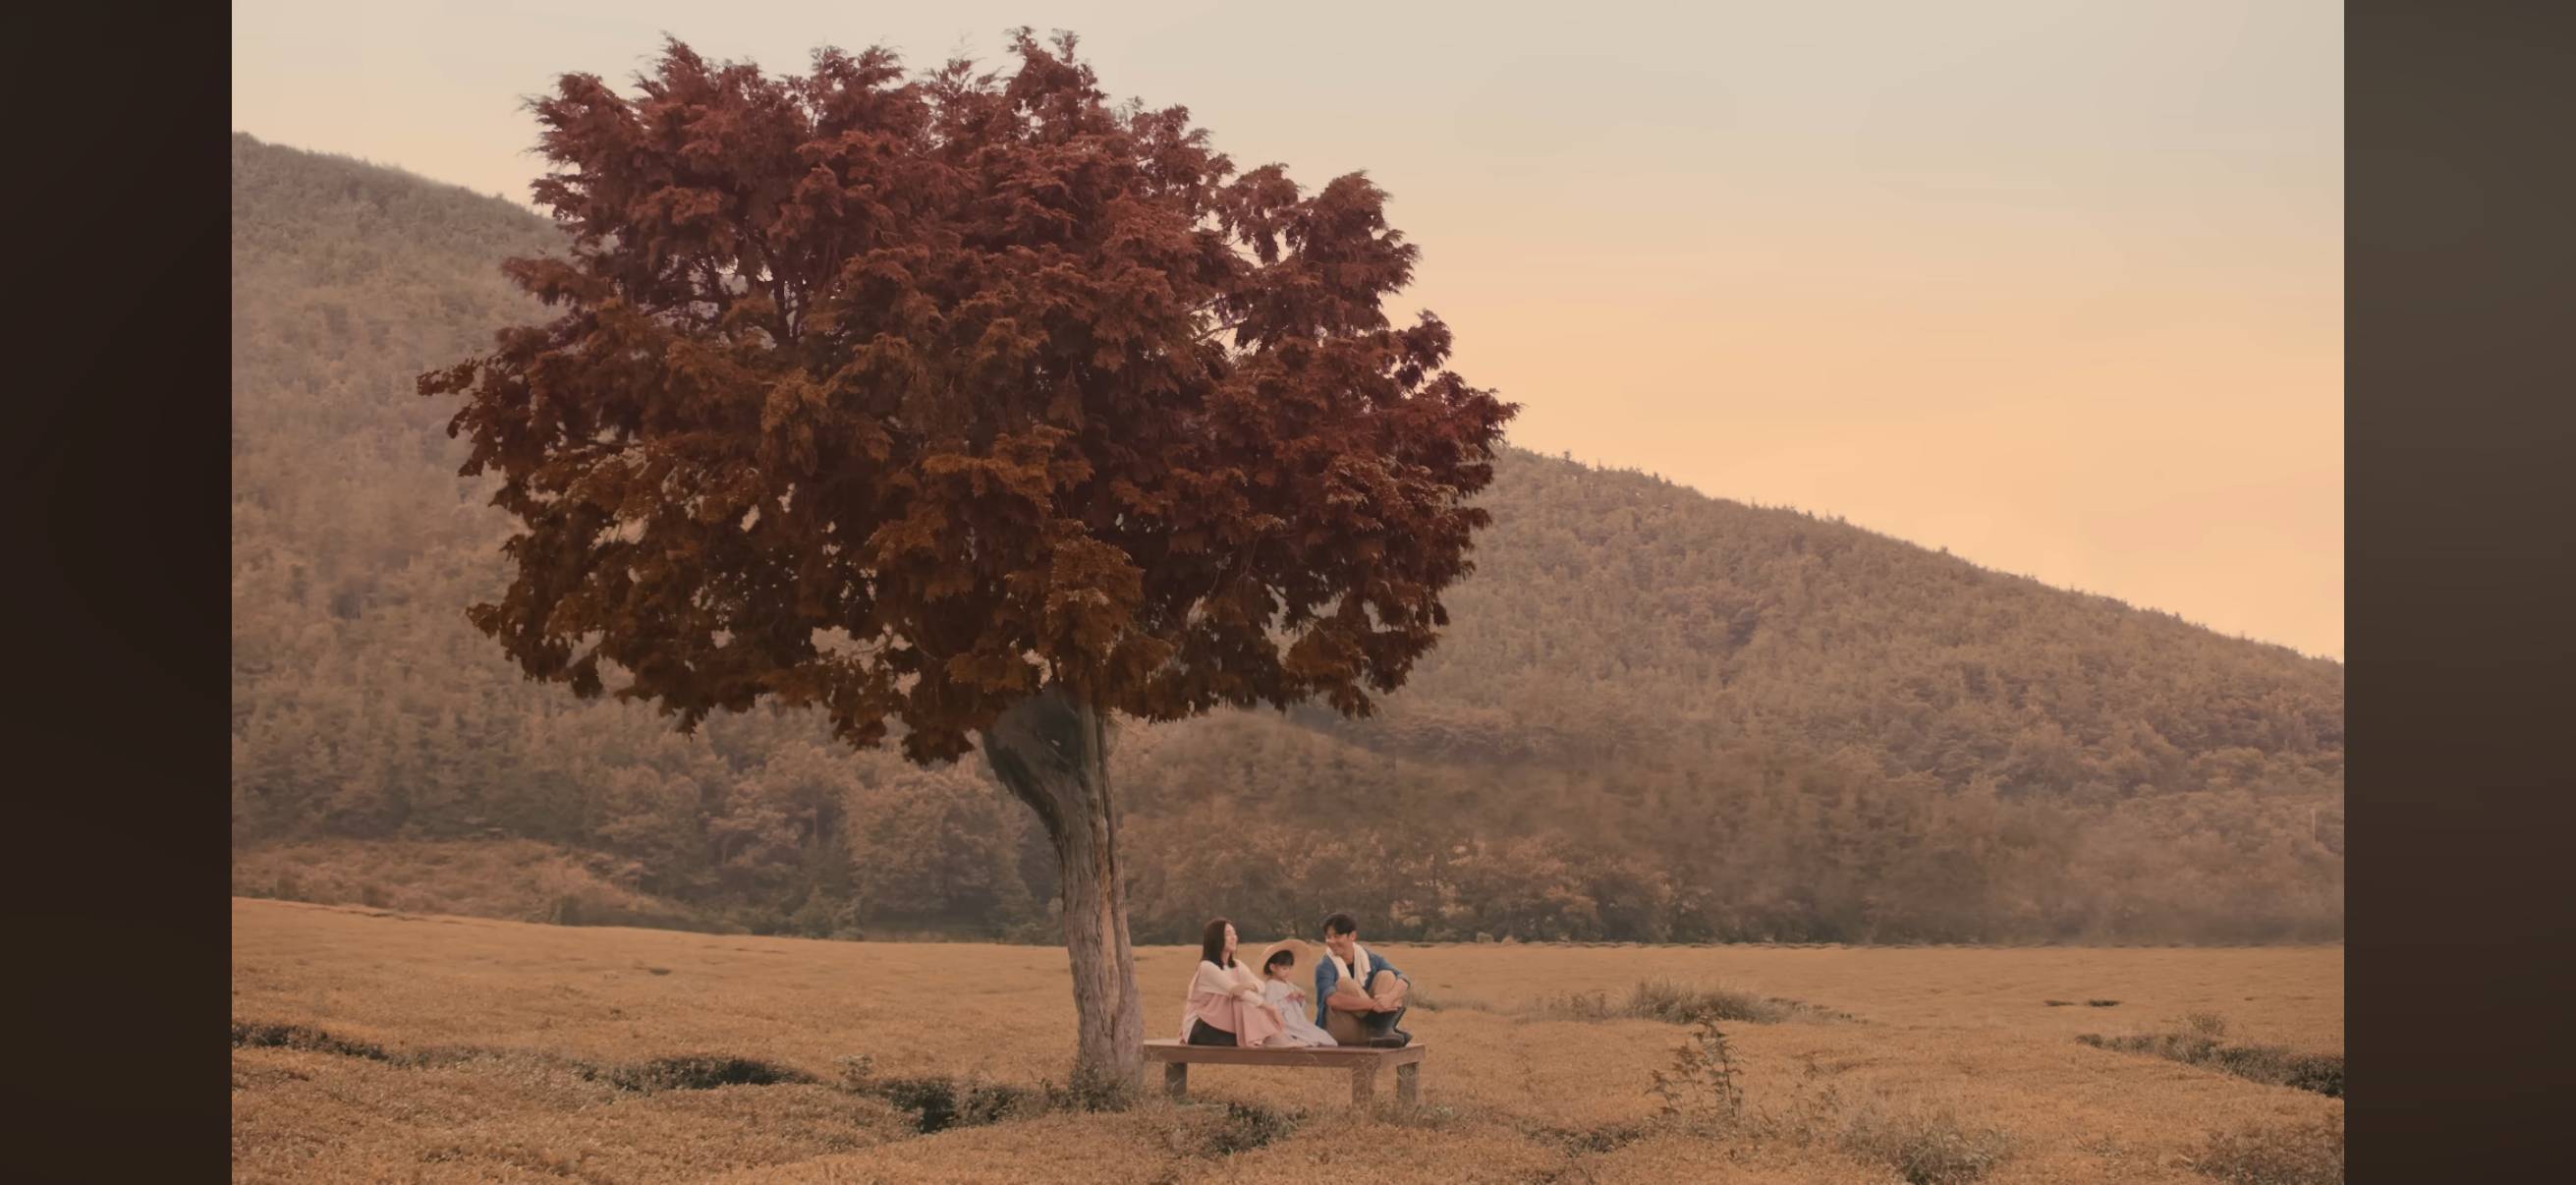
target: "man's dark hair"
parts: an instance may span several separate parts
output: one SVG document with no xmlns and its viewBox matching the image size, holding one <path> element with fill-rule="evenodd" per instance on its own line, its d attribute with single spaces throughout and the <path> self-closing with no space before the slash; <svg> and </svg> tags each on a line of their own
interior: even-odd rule
<svg viewBox="0 0 2576 1185">
<path fill-rule="evenodd" d="M 1293 965 L 1296 960 L 1295 952 L 1290 949 L 1281 949 L 1271 953 L 1265 962 L 1263 969 L 1265 974 L 1283 965 Z"/>
<path fill-rule="evenodd" d="M 1324 919 L 1324 930 L 1328 937 L 1355 933 L 1357 929 L 1356 920 L 1347 912 L 1337 912 Z"/>
<path fill-rule="evenodd" d="M 1219 917 L 1210 921 L 1203 931 L 1202 952 L 1204 961 L 1223 967 L 1233 967 L 1233 961 L 1224 953 L 1224 933 L 1231 923 L 1227 918 Z"/>
</svg>

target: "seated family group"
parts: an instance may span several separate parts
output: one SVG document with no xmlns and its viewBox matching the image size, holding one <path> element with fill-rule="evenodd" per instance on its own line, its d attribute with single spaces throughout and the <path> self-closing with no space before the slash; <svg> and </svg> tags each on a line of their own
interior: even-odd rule
<svg viewBox="0 0 2576 1185">
<path fill-rule="evenodd" d="M 1290 939 L 1273 944 L 1262 953 L 1257 972 L 1236 958 L 1237 932 L 1226 918 L 1212 920 L 1203 933 L 1202 958 L 1190 984 L 1182 1020 L 1182 1041 L 1196 1045 L 1266 1047 L 1357 1045 L 1400 1049 L 1412 1040 L 1400 1024 L 1406 1010 L 1410 981 L 1383 956 L 1360 945 L 1356 921 L 1347 913 L 1335 913 L 1323 923 L 1326 952 L 1314 961 L 1312 998 L 1299 988 L 1294 978 L 1303 944 Z"/>
</svg>

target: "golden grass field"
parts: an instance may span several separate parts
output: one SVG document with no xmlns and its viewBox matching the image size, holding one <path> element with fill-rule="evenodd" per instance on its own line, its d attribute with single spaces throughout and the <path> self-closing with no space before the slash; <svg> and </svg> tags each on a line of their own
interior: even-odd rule
<svg viewBox="0 0 2576 1185">
<path fill-rule="evenodd" d="M 920 1135 L 909 1111 L 841 1087 L 847 1056 L 866 1055 L 877 1077 L 933 1076 L 1025 1085 L 1063 1077 L 1073 1048 L 1065 953 L 1046 947 L 838 942 L 534 924 L 237 898 L 233 908 L 233 1172 L 242 1181 L 370 1181 L 1193 1182 L 1438 1182 L 1901 1181 L 1899 1167 L 1836 1137 L 1875 1116 L 2000 1131 L 2007 1151 L 1981 1182 L 2209 1181 L 2190 1166 L 2212 1131 L 2340 1117 L 2341 1101 L 2180 1063 L 2082 1046 L 2076 1035 L 2173 1031 L 2193 1012 L 2224 1016 L 2230 1040 L 2342 1053 L 2343 949 L 1993 948 L 1386 946 L 1426 1002 L 1405 1023 L 1429 1048 L 1419 1110 L 1352 1111 L 1345 1078 L 1324 1071 L 1194 1067 L 1190 1107 L 1155 1100 L 1121 1113 L 1048 1112 Z M 1720 984 L 1852 1015 L 1727 1025 L 1747 1110 L 1769 1121 L 1724 1131 L 1661 1120 L 1650 1083 L 1692 1031 L 1660 1020 L 1548 1020 L 1530 1010 L 1542 998 L 1597 990 L 1619 1000 L 1642 978 Z M 754 1059 L 818 1081 L 636 1091 L 582 1071 L 694 1055 Z M 1137 952 L 1151 1036 L 1175 1027 L 1193 950 L 1162 946 Z M 390 1056 L 242 1043 L 242 1025 L 300 1025 Z M 1229 1100 L 1288 1117 L 1251 1147 Z M 2115 1007 L 2048 1007 L 2049 1000 L 2118 999 Z"/>
</svg>

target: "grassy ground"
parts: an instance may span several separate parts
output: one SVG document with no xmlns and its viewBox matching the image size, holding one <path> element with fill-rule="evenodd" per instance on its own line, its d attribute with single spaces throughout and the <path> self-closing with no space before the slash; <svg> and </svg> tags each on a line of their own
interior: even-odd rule
<svg viewBox="0 0 2576 1185">
<path fill-rule="evenodd" d="M 2194 1016 L 2224 1016 L 2229 1039 L 2316 1056 L 2342 1054 L 2343 952 L 2339 947 L 2231 949 L 1693 948 L 1456 945 L 1387 947 L 1428 1002 L 1407 1024 L 1430 1047 L 1420 1111 L 1351 1112 L 1339 1075 L 1236 1067 L 1195 1068 L 1192 1105 L 1096 1114 L 1049 1108 L 1042 1085 L 1063 1079 L 1073 1016 L 1061 950 L 987 945 L 842 943 L 615 928 L 575 928 L 236 898 L 234 910 L 234 1160 L 238 1180 L 549 1180 L 1309 1182 L 1317 1169 L 1360 1171 L 1372 1181 L 1672 1182 L 1677 1180 L 1998 1182 L 2340 1179 L 2341 1101 L 2191 1063 L 2076 1041 L 2176 1031 Z M 1192 951 L 1150 947 L 1138 958 L 1153 1036 L 1175 1027 Z M 1654 1090 L 1658 1070 L 1675 1082 L 1731 1086 L 1741 1109 L 1682 1092 L 1671 1116 Z M 1691 1022 L 1714 1015 L 1724 1058 Z"/>
</svg>

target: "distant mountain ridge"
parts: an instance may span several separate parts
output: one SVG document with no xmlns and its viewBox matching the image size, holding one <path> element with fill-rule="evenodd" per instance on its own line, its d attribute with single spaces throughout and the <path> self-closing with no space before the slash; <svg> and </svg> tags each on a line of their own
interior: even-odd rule
<svg viewBox="0 0 2576 1185">
<path fill-rule="evenodd" d="M 1212 912 L 1306 929 L 1330 900 L 1367 909 L 1387 937 L 2250 940 L 2338 937 L 2342 922 L 2343 666 L 2017 577 L 1811 514 L 1718 500 L 1644 475 L 1513 451 L 1500 458 L 1474 576 L 1453 590 L 1449 634 L 1376 719 L 1244 713 L 1123 732 L 1113 761 L 1128 813 L 1132 905 L 1140 939 L 1189 934 Z M 513 836 L 556 845 L 616 884 L 753 929 L 852 935 L 895 926 L 1034 936 L 1044 930 L 1052 874 L 1022 815 L 971 766 L 913 771 L 888 755 L 837 751 L 810 718 L 767 712 L 712 721 L 697 740 L 671 736 L 649 713 L 526 684 L 461 618 L 464 605 L 497 591 L 506 521 L 456 469 L 444 408 L 410 394 L 416 373 L 487 348 L 492 329 L 542 313 L 499 276 L 498 261 L 560 242 L 549 222 L 511 204 L 380 167 L 236 137 L 234 157 L 235 832 L 237 844 Z"/>
</svg>

